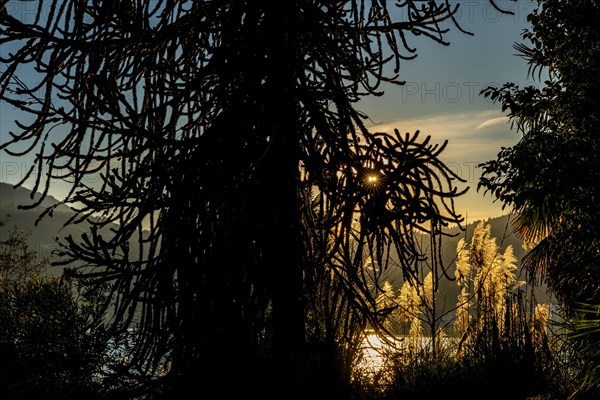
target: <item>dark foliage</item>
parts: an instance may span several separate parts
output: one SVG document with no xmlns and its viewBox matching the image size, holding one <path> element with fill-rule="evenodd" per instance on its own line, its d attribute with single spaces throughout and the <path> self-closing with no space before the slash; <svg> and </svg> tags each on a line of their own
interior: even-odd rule
<svg viewBox="0 0 600 400">
<path fill-rule="evenodd" d="M 514 46 L 530 65 L 530 72 L 537 78 L 546 77 L 542 85 L 521 88 L 510 82 L 499 88 L 488 88 L 484 93 L 493 100 L 500 102 L 515 126 L 524 135 L 519 143 L 500 152 L 497 159 L 484 164 L 484 175 L 480 185 L 518 213 L 515 228 L 520 235 L 536 246 L 525 258 L 525 264 L 533 274 L 545 273 L 550 287 L 565 305 L 570 306 L 579 301 L 586 301 L 599 296 L 597 283 L 600 279 L 600 228 L 599 224 L 600 142 L 597 132 L 600 106 L 600 53 L 600 35 L 595 27 L 600 19 L 600 9 L 595 1 L 573 2 L 538 1 L 538 9 L 528 17 L 533 27 L 522 35 L 529 43 Z"/>
<path fill-rule="evenodd" d="M 17 400 L 44 399 L 65 399 L 100 398 L 100 369 L 106 342 L 90 303 L 81 303 L 75 294 L 71 285 L 56 278 L 45 278 L 38 275 L 48 264 L 47 260 L 38 258 L 37 253 L 27 250 L 26 235 L 15 229 L 6 241 L 0 243 L 0 269 L 3 273 L 0 277 L 0 398 Z"/>
<path fill-rule="evenodd" d="M 596 398 L 599 388 L 598 369 L 598 342 L 593 307 L 581 310 L 580 303 L 597 304 L 600 300 L 600 185 L 600 138 L 598 134 L 600 102 L 600 34 L 596 28 L 600 20 L 600 7 L 596 1 L 541 1 L 529 18 L 533 27 L 522 35 L 530 44 L 517 44 L 516 48 L 529 64 L 531 73 L 547 77 L 540 88 L 531 86 L 520 88 L 510 82 L 499 88 L 488 88 L 485 95 L 500 103 L 523 136 L 518 144 L 501 152 L 497 159 L 484 165 L 484 177 L 479 184 L 517 212 L 516 231 L 528 241 L 535 245 L 525 258 L 524 264 L 533 275 L 540 273 L 546 277 L 549 286 L 564 306 L 563 311 L 572 328 L 585 366 L 582 370 L 580 388 L 577 395 L 583 398 Z"/>
</svg>

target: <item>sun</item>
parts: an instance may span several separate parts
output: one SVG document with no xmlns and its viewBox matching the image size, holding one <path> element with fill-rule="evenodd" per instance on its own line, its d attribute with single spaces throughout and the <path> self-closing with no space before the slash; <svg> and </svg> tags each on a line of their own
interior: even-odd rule
<svg viewBox="0 0 600 400">
<path fill-rule="evenodd" d="M 369 191 L 378 191 L 382 186 L 383 182 L 383 178 L 379 173 L 375 172 L 371 172 L 367 174 L 366 174 L 363 179 L 364 185 L 367 189 Z"/>
<path fill-rule="evenodd" d="M 368 175 L 366 179 L 367 183 L 371 184 L 375 184 L 379 181 L 379 177 L 377 175 L 371 174 L 372 175 Z"/>
</svg>

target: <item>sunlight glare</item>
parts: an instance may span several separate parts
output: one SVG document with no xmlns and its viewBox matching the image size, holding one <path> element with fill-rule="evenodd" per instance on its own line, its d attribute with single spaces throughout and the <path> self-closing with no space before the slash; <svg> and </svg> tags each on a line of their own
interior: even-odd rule
<svg viewBox="0 0 600 400">
<path fill-rule="evenodd" d="M 374 175 L 370 175 L 368 176 L 367 177 L 367 182 L 371 184 L 373 184 L 377 183 L 379 179 L 378 176 Z"/>
</svg>

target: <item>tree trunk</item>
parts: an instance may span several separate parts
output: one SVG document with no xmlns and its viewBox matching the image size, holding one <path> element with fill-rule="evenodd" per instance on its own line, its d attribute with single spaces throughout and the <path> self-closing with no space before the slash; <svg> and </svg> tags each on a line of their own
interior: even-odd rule
<svg viewBox="0 0 600 400">
<path fill-rule="evenodd" d="M 265 101 L 266 123 L 269 128 L 270 148 L 266 157 L 265 190 L 267 203 L 266 236 L 269 240 L 265 267 L 268 291 L 272 297 L 272 322 L 274 365 L 276 377 L 286 390 L 296 392 L 304 387 L 302 368 L 306 350 L 304 297 L 303 292 L 303 273 L 299 187 L 299 160 L 300 128 L 298 124 L 297 101 L 295 94 L 295 50 L 294 39 L 295 29 L 294 14 L 296 10 L 295 1 L 283 2 L 267 1 L 265 10 L 266 26 L 265 31 L 270 33 L 267 51 L 268 77 Z"/>
</svg>

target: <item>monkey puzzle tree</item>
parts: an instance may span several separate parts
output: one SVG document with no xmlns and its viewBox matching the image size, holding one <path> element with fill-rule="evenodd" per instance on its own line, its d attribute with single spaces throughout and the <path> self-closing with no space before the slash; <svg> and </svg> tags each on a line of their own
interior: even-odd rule
<svg viewBox="0 0 600 400">
<path fill-rule="evenodd" d="M 378 95 L 382 82 L 399 83 L 400 61 L 416 56 L 408 40 L 417 34 L 440 42 L 458 7 L 446 1 L 409 1 L 398 4 L 401 15 L 394 19 L 386 1 L 191 1 L 179 0 L 77 1 L 56 0 L 38 3 L 36 15 L 20 19 L 10 14 L 18 2 L 1 1 L 0 40 L 5 68 L 0 78 L 0 97 L 35 118 L 22 123 L 2 147 L 16 154 L 35 153 L 36 161 L 29 173 L 38 172 L 34 188 L 46 193 L 55 180 L 68 180 L 72 187 L 65 200 L 81 207 L 71 223 L 89 222 L 93 228 L 78 242 L 69 238 L 61 261 L 84 263 L 72 272 L 90 283 L 110 283 L 115 329 L 127 329 L 138 316 L 140 337 L 130 363 L 151 371 L 168 362 L 167 382 L 184 393 L 193 385 L 235 380 L 261 391 L 275 377 L 291 391 L 305 387 L 299 373 L 310 358 L 307 346 L 307 302 L 324 298 L 314 295 L 322 277 L 333 277 L 349 309 L 365 318 L 378 320 L 362 262 L 369 253 L 375 273 L 386 268 L 393 247 L 405 274 L 413 274 L 412 263 L 419 255 L 412 235 L 429 221 L 435 226 L 461 221 L 453 206 L 455 175 L 437 158 L 443 149 L 416 135 L 386 135 L 369 132 L 354 105 L 364 95 Z M 99 235 L 99 228 L 115 222 L 119 227 L 111 237 Z M 311 207 L 312 191 L 318 192 L 320 208 Z"/>
</svg>

